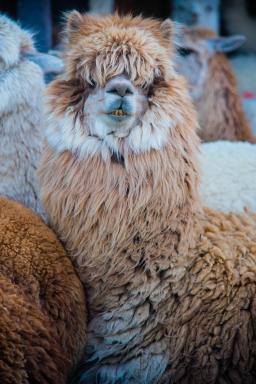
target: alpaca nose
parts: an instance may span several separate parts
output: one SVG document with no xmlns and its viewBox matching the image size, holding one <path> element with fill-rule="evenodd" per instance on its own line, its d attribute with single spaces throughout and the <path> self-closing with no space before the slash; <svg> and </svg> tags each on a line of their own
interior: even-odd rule
<svg viewBox="0 0 256 384">
<path fill-rule="evenodd" d="M 132 87 L 129 83 L 129 82 L 118 81 L 118 82 L 113 83 L 107 91 L 108 93 L 117 95 L 123 97 L 129 95 L 133 95 L 133 91 Z"/>
</svg>

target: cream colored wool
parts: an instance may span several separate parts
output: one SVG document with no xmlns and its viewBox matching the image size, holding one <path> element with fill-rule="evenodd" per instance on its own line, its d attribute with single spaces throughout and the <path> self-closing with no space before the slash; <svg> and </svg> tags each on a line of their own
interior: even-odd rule
<svg viewBox="0 0 256 384">
<path fill-rule="evenodd" d="M 50 85 L 48 92 L 48 111 L 47 144 L 39 170 L 42 200 L 49 215 L 51 224 L 64 244 L 87 290 L 89 316 L 88 341 L 82 361 L 72 383 L 127 383 L 131 384 L 170 383 L 217 384 L 253 383 L 256 378 L 255 326 L 256 322 L 256 217 L 251 215 L 230 215 L 202 209 L 198 190 L 199 185 L 197 121 L 184 81 L 175 71 L 169 58 L 173 48 L 170 44 L 173 28 L 171 22 L 160 22 L 148 19 L 113 16 L 101 17 L 82 15 L 74 11 L 68 18 L 66 30 L 69 42 L 66 60 L 66 73 Z M 129 107 L 130 115 L 113 117 L 113 112 Z M 118 89 L 113 81 L 118 81 L 119 89 L 127 85 L 127 91 L 121 100 Z M 146 99 L 145 110 L 136 108 Z M 132 139 L 137 136 L 137 145 Z"/>
<path fill-rule="evenodd" d="M 35 64 L 29 60 L 24 58 L 24 55 L 29 52 L 34 52 L 32 37 L 29 33 L 23 30 L 15 23 L 3 15 L 0 15 L 0 195 L 13 199 L 31 208 L 40 215 L 45 218 L 45 213 L 40 203 L 38 196 L 38 189 L 36 177 L 36 170 L 42 149 L 44 125 L 43 110 L 43 96 L 45 89 L 42 70 Z"/>
<path fill-rule="evenodd" d="M 209 143 L 202 143 L 200 150 L 200 164 L 202 172 L 200 187 L 200 192 L 203 204 L 208 207 L 226 212 L 232 212 L 243 213 L 245 209 L 256 212 L 256 145 L 245 142 L 216 141 Z"/>
</svg>

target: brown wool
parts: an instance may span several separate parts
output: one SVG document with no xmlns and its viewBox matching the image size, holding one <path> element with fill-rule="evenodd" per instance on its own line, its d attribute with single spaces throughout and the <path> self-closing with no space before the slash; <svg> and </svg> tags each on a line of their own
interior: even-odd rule
<svg viewBox="0 0 256 384">
<path fill-rule="evenodd" d="M 85 341 L 86 316 L 84 292 L 77 276 L 63 248 L 52 231 L 34 213 L 15 202 L 1 198 L 0 203 L 0 343 L 0 382 L 4 384 L 65 384 L 69 373 L 80 357 Z"/>
</svg>

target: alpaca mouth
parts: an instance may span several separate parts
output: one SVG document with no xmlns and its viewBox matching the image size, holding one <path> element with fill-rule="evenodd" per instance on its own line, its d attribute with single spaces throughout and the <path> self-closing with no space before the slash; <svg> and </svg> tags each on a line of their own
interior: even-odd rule
<svg viewBox="0 0 256 384">
<path fill-rule="evenodd" d="M 116 116 L 120 117 L 123 116 L 127 116 L 128 114 L 122 109 L 117 109 L 115 110 L 110 113 L 112 116 Z"/>
</svg>

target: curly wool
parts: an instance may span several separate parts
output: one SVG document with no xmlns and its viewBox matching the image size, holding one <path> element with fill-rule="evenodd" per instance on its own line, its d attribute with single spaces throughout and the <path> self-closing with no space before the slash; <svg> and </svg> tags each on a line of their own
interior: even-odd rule
<svg viewBox="0 0 256 384">
<path fill-rule="evenodd" d="M 226 212 L 234 212 L 243 213 L 245 208 L 256 212 L 256 145 L 244 142 L 217 141 L 212 143 L 203 143 L 200 150 L 200 163 L 202 171 L 202 175 L 200 187 L 200 191 L 203 204 L 208 207 Z"/>
<path fill-rule="evenodd" d="M 31 383 L 46 384 L 65 384 L 71 369 L 79 359 L 85 340 L 86 314 L 84 293 L 80 282 L 63 248 L 52 231 L 33 213 L 16 202 L 1 198 L 0 203 L 0 363 L 0 384 L 27 384 Z"/>
</svg>

